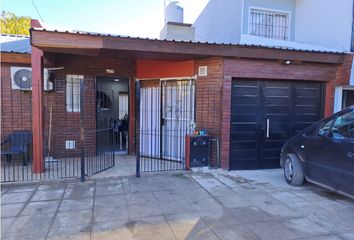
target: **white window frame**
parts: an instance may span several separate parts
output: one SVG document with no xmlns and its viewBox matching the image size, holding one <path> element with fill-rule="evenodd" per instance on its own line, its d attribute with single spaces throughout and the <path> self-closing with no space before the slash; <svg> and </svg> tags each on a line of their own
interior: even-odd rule
<svg viewBox="0 0 354 240">
<path fill-rule="evenodd" d="M 248 19 L 247 34 L 258 37 L 262 37 L 267 39 L 280 40 L 282 39 L 273 38 L 269 38 L 261 36 L 256 36 L 258 35 L 251 34 L 251 15 L 252 11 L 264 11 L 268 12 L 273 13 L 283 14 L 288 16 L 288 27 L 287 36 L 288 38 L 282 41 L 290 41 L 291 37 L 291 12 L 277 9 L 265 8 L 250 6 L 249 9 L 248 15 Z"/>
<path fill-rule="evenodd" d="M 69 112 L 79 112 L 81 111 L 80 106 L 80 99 L 81 95 L 80 90 L 80 80 L 81 80 L 85 79 L 83 75 L 67 74 L 66 77 L 66 89 L 65 93 L 66 97 L 66 111 Z"/>
</svg>

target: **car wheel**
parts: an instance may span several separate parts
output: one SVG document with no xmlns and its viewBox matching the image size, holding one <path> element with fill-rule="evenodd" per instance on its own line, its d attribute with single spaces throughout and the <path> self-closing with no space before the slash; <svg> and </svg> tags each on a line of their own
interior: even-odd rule
<svg viewBox="0 0 354 240">
<path fill-rule="evenodd" d="M 288 154 L 286 157 L 284 165 L 284 175 L 286 180 L 288 184 L 295 186 L 299 186 L 303 185 L 305 177 L 304 179 L 304 177 L 303 170 L 300 162 L 298 158 L 295 154 Z"/>
</svg>

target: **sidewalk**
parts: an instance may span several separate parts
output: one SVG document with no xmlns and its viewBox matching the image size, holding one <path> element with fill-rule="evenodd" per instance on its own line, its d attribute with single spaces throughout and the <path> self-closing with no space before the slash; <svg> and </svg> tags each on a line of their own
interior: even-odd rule
<svg viewBox="0 0 354 240">
<path fill-rule="evenodd" d="M 354 202 L 346 198 L 333 194 L 309 184 L 300 188 L 285 188 L 236 176 L 217 174 L 197 174 L 165 173 L 163 174 L 146 174 L 140 178 L 130 177 L 92 180 L 82 183 L 37 184 L 26 186 L 8 187 L 2 189 L 2 199 L 1 219 L 2 239 L 100 239 L 104 240 L 115 239 L 199 239 L 203 240 L 214 239 L 262 239 L 266 240 L 307 239 L 325 239 L 329 240 L 344 239 L 354 239 Z"/>
</svg>

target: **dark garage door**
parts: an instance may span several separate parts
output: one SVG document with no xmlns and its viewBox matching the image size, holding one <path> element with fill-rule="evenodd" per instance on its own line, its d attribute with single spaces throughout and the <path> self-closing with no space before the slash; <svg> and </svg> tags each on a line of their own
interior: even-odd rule
<svg viewBox="0 0 354 240">
<path fill-rule="evenodd" d="M 286 140 L 309 125 L 321 119 L 322 115 L 322 83 L 317 82 L 293 81 L 274 81 L 240 80 L 235 79 L 232 84 L 231 134 L 230 159 L 230 169 L 254 169 L 279 168 L 279 158 L 281 149 Z"/>
</svg>

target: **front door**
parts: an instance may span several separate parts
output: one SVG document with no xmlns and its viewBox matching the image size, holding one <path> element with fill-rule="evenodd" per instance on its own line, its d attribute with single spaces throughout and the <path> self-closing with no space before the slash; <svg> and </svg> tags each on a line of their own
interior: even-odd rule
<svg viewBox="0 0 354 240">
<path fill-rule="evenodd" d="M 184 169 L 184 160 L 185 136 L 191 133 L 192 129 L 191 127 L 194 122 L 195 109 L 194 104 L 195 87 L 192 79 L 184 80 L 141 81 L 139 114 L 140 112 L 139 123 L 139 151 L 138 155 L 140 160 L 140 170 L 144 172 L 153 171 L 179 170 Z"/>
<path fill-rule="evenodd" d="M 128 125 L 129 121 L 128 102 L 128 79 L 111 78 L 103 77 L 97 77 L 96 81 L 96 148 L 98 153 L 109 152 L 114 151 L 124 153 L 127 151 Z"/>
<path fill-rule="evenodd" d="M 298 132 L 320 119 L 322 115 L 322 84 L 317 82 L 293 81 L 271 81 L 249 80 L 233 80 L 232 89 L 231 132 L 230 159 L 230 169 L 247 169 L 278 168 L 280 152 L 285 141 Z"/>
<path fill-rule="evenodd" d="M 194 86 L 191 80 L 185 80 L 181 81 L 161 81 L 162 93 L 162 116 L 161 120 L 162 124 L 162 157 L 168 159 L 182 160 L 184 157 L 184 150 L 185 146 L 184 143 L 185 135 L 190 132 L 191 123 L 194 121 Z"/>
</svg>

